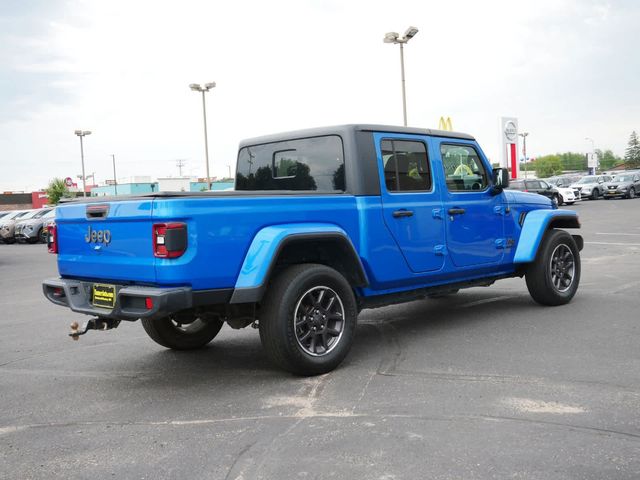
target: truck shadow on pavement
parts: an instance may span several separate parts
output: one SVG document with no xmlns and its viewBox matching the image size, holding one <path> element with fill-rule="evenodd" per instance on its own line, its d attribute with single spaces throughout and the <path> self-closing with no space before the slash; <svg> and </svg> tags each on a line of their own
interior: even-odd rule
<svg viewBox="0 0 640 480">
<path fill-rule="evenodd" d="M 380 373 L 391 373 L 403 358 L 403 345 L 431 341 L 465 330 L 471 325 L 492 321 L 492 328 L 507 328 L 509 324 L 520 321 L 522 315 L 528 311 L 540 309 L 525 292 L 478 292 L 462 292 L 450 297 L 420 300 L 406 304 L 361 312 L 354 344 L 349 355 L 339 370 L 381 364 L 376 369 Z M 190 384 L 202 382 L 209 383 L 214 378 L 247 378 L 248 383 L 255 382 L 256 375 L 264 379 L 301 378 L 282 371 L 270 363 L 264 354 L 257 331 L 249 329 L 237 332 L 225 326 L 220 336 L 204 349 L 192 351 L 157 350 L 139 358 L 136 367 L 150 373 L 156 371 L 162 374 L 154 380 L 176 387 L 181 383 Z M 518 311 L 518 316 L 503 312 Z"/>
</svg>

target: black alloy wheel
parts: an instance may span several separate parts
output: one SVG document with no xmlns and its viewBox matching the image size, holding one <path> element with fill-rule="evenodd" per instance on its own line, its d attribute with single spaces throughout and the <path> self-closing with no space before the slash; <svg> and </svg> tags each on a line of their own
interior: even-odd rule
<svg viewBox="0 0 640 480">
<path fill-rule="evenodd" d="M 526 284 L 533 299 L 540 304 L 553 306 L 566 304 L 571 300 L 577 291 L 580 279 L 581 269 L 579 250 L 575 241 L 571 235 L 562 230 L 551 229 L 546 232 L 538 249 L 535 260 L 529 264 L 525 273 Z"/>
<path fill-rule="evenodd" d="M 298 303 L 294 312 L 295 331 L 298 344 L 307 354 L 314 356 L 320 356 L 328 354 L 337 346 L 344 331 L 344 306 L 338 294 L 330 288 L 325 286 L 319 286 L 311 289 L 303 294 Z"/>
<path fill-rule="evenodd" d="M 339 272 L 327 266 L 318 264 L 300 264 L 287 267 L 271 281 L 259 308 L 259 324 L 260 338 L 268 358 L 275 364 L 288 371 L 300 375 L 316 375 L 326 373 L 337 367 L 347 355 L 354 339 L 358 307 L 352 287 Z"/>
</svg>

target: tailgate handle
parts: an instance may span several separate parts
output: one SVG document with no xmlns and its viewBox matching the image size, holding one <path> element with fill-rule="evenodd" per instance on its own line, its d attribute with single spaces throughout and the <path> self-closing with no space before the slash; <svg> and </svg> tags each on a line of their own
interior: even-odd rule
<svg viewBox="0 0 640 480">
<path fill-rule="evenodd" d="M 109 209 L 109 205 L 90 205 L 86 207 L 86 219 L 103 219 L 107 217 Z"/>
</svg>

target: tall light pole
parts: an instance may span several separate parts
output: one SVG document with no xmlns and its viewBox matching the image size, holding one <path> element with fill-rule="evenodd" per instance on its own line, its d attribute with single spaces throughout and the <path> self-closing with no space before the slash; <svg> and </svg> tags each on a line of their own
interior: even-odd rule
<svg viewBox="0 0 640 480">
<path fill-rule="evenodd" d="M 592 154 L 591 152 L 592 157 L 592 159 L 595 153 L 595 143 L 593 139 L 589 137 L 585 137 L 585 140 L 590 141 L 592 145 Z M 591 175 L 595 175 L 596 171 L 596 167 L 588 167 Z"/>
<path fill-rule="evenodd" d="M 91 134 L 91 131 L 75 130 L 75 135 L 77 135 L 80 139 L 81 154 L 82 170 L 83 192 L 83 196 L 86 197 L 86 181 L 84 161 L 83 144 L 83 137 Z"/>
<path fill-rule="evenodd" d="M 517 134 L 523 138 L 523 154 L 525 165 L 525 180 L 528 176 L 527 155 L 526 150 L 526 137 L 530 134 L 527 132 Z"/>
<path fill-rule="evenodd" d="M 114 188 L 115 194 L 117 197 L 117 183 L 116 170 L 115 155 L 113 154 L 111 154 L 113 163 L 113 168 L 114 184 Z"/>
<path fill-rule="evenodd" d="M 418 29 L 415 27 L 409 27 L 401 38 L 397 32 L 388 32 L 383 39 L 384 43 L 400 44 L 401 78 L 402 90 L 403 112 L 404 126 L 407 126 L 406 98 L 405 79 L 404 59 L 403 46 L 418 33 Z"/>
<path fill-rule="evenodd" d="M 207 181 L 208 189 L 211 190 L 211 180 L 209 170 L 208 140 L 207 131 L 207 123 L 206 110 L 205 93 L 216 86 L 216 82 L 205 83 L 204 86 L 197 84 L 190 84 L 189 87 L 194 91 L 201 92 L 202 94 L 203 113 L 204 125 L 205 152 Z"/>
</svg>

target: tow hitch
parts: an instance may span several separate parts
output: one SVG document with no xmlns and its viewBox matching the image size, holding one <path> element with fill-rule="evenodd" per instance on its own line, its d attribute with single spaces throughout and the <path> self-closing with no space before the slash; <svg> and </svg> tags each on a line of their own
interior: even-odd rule
<svg viewBox="0 0 640 480">
<path fill-rule="evenodd" d="M 120 320 L 114 319 L 104 318 L 96 317 L 98 318 L 93 318 L 84 323 L 81 328 L 77 322 L 72 322 L 70 326 L 71 330 L 69 336 L 75 341 L 79 340 L 79 336 L 85 334 L 89 330 L 109 330 L 115 328 L 120 324 Z"/>
</svg>

